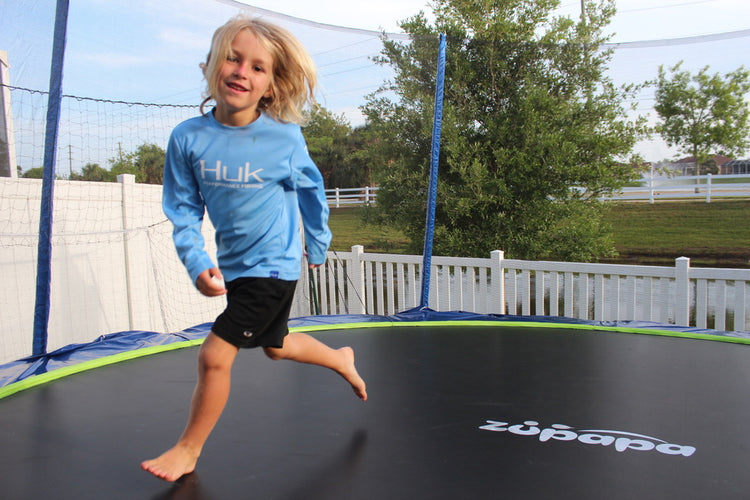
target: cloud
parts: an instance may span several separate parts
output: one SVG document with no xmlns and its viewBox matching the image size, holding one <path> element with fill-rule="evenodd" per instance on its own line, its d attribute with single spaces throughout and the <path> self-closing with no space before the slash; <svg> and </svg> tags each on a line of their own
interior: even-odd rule
<svg viewBox="0 0 750 500">
<path fill-rule="evenodd" d="M 377 2 L 347 2 L 344 8 L 340 0 L 318 0 L 314 2 L 307 0 L 289 0 L 281 4 L 276 0 L 244 0 L 243 3 L 256 7 L 282 13 L 291 16 L 331 25 L 375 31 L 402 32 L 397 23 L 416 14 L 421 10 L 431 14 L 427 0 L 381 0 Z"/>
</svg>

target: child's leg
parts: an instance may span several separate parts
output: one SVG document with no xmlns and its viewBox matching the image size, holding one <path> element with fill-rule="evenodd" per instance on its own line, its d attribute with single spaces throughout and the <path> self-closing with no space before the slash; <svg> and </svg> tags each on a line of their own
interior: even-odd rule
<svg viewBox="0 0 750 500">
<path fill-rule="evenodd" d="M 225 407 L 229 395 L 231 374 L 231 367 L 239 349 L 210 332 L 199 351 L 198 370 L 198 380 L 192 397 L 189 417 L 185 430 L 176 445 L 153 460 L 144 461 L 140 467 L 162 479 L 174 481 L 183 475 L 193 471 L 203 446 Z"/>
<path fill-rule="evenodd" d="M 354 358 L 354 352 L 349 346 L 338 349 L 333 349 L 307 334 L 296 332 L 285 336 L 283 348 L 263 348 L 268 357 L 275 360 L 286 359 L 293 360 L 298 362 L 319 365 L 333 370 L 343 377 L 352 387 L 356 395 L 364 401 L 367 400 L 367 395 L 365 382 L 359 375 L 355 367 Z"/>
</svg>

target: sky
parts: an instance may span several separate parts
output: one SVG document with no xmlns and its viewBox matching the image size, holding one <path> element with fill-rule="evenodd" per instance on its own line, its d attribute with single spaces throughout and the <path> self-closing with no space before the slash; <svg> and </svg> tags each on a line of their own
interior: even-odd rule
<svg viewBox="0 0 750 500">
<path fill-rule="evenodd" d="M 750 29 L 750 0 L 617 0 L 616 4 L 618 12 L 611 27 L 615 42 L 626 42 L 695 36 L 746 29 Z M 317 0 L 313 2 L 306 0 L 288 0 L 281 2 L 270 0 L 244 0 L 242 3 L 322 23 L 374 31 L 401 32 L 398 23 L 422 10 L 427 14 L 431 13 L 428 0 L 395 0 L 363 1 Z M 580 14 L 581 2 L 577 0 L 561 0 L 557 13 L 575 16 Z"/>
<path fill-rule="evenodd" d="M 194 106 L 200 103 L 205 85 L 199 67 L 207 52 L 214 29 L 241 10 L 250 9 L 290 29 L 304 44 L 317 64 L 320 83 L 317 99 L 334 113 L 344 115 L 354 126 L 364 123 L 360 108 L 366 97 L 392 76 L 389 68 L 372 63 L 382 48 L 381 32 L 400 33 L 399 23 L 423 10 L 429 19 L 432 11 L 426 0 L 341 1 L 337 0 L 241 0 L 71 0 L 64 66 L 63 94 L 102 100 Z M 617 84 L 638 83 L 655 78 L 660 64 L 671 65 L 685 59 L 685 68 L 693 71 L 710 64 L 712 72 L 729 72 L 744 64 L 750 67 L 750 0 L 617 0 L 618 12 L 608 30 L 617 44 L 609 74 Z M 0 50 L 9 51 L 11 84 L 30 89 L 47 90 L 55 0 L 0 0 Z M 162 128 L 159 136 L 132 135 L 131 144 L 122 144 L 121 136 L 144 127 L 130 123 L 122 111 L 136 113 L 134 109 L 95 112 L 108 120 L 96 125 L 98 130 L 61 131 L 71 137 L 63 156 L 71 171 L 90 161 L 104 165 L 120 149 L 148 141 L 161 142 L 173 125 L 174 117 L 165 118 L 164 125 L 147 125 L 151 129 Z M 649 162 L 675 156 L 675 151 L 657 138 L 640 143 L 638 149 Z M 656 123 L 653 111 L 654 95 L 653 88 L 636 97 L 637 111 Z M 581 0 L 562 0 L 556 14 L 577 18 L 580 14 Z M 26 135 L 32 140 L 43 134 L 36 130 L 26 129 L 20 112 L 16 118 L 16 136 Z M 92 111 L 83 111 L 88 102 L 81 101 L 80 121 L 97 119 Z M 25 146 L 19 137 L 19 148 L 38 149 L 36 143 Z M 24 167 L 38 163 L 37 159 L 23 160 Z M 741 38 L 726 34 L 746 30 Z M 66 117 L 62 127 L 74 125 Z M 100 145 L 90 141 L 101 136 Z M 35 127 L 41 121 L 32 118 Z"/>
</svg>

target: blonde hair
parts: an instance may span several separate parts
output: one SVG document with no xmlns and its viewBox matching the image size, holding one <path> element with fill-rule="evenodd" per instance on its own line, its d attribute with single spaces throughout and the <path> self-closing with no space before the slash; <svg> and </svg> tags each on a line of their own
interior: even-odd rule
<svg viewBox="0 0 750 500">
<path fill-rule="evenodd" d="M 307 104 L 311 105 L 315 104 L 314 91 L 317 82 L 315 66 L 308 53 L 296 37 L 287 30 L 259 19 L 241 15 L 231 19 L 214 33 L 210 49 L 205 62 L 200 65 L 207 83 L 207 87 L 201 107 L 201 113 L 206 104 L 215 98 L 219 84 L 219 70 L 231 51 L 231 45 L 235 37 L 243 30 L 247 30 L 254 34 L 273 58 L 273 68 L 270 87 L 271 95 L 260 100 L 257 108 L 263 111 L 277 121 L 300 123 L 304 121 L 303 109 Z"/>
</svg>

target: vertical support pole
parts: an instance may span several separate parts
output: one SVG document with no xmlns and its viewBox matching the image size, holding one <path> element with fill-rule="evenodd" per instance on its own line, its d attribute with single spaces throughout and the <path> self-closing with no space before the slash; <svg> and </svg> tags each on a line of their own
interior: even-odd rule
<svg viewBox="0 0 750 500">
<path fill-rule="evenodd" d="M 126 297 L 128 312 L 128 329 L 134 330 L 134 295 L 131 271 L 133 267 L 131 263 L 131 255 L 128 238 L 129 238 L 128 231 L 130 227 L 128 213 L 129 198 L 132 197 L 132 188 L 135 184 L 135 175 L 131 174 L 121 174 L 117 176 L 117 180 L 121 185 L 121 205 L 123 238 L 123 244 L 125 271 L 126 287 Z"/>
<path fill-rule="evenodd" d="M 53 215 L 53 201 L 57 140 L 62 93 L 63 64 L 66 40 L 67 21 L 69 6 L 69 0 L 57 0 L 52 57 L 45 136 L 42 194 L 40 214 L 35 307 L 34 318 L 33 355 L 46 354 L 47 347 L 49 315 L 50 313 L 51 265 L 51 242 Z"/>
<path fill-rule="evenodd" d="M 680 257 L 675 260 L 675 324 L 681 326 L 689 326 L 690 298 L 690 284 L 689 279 L 690 259 L 686 257 Z"/>
<path fill-rule="evenodd" d="M 712 178 L 712 173 L 707 173 L 707 180 L 706 199 L 706 203 L 710 203 L 711 201 Z"/>
<path fill-rule="evenodd" d="M 428 307 L 431 271 L 431 264 L 434 229 L 435 207 L 436 203 L 441 130 L 442 124 L 443 99 L 444 89 L 446 52 L 446 35 L 441 33 L 439 42 L 438 61 L 435 96 L 435 104 L 432 137 L 431 162 L 430 177 L 426 217 L 426 225 L 423 256 L 422 273 L 422 290 L 420 304 L 422 308 Z"/>
</svg>

